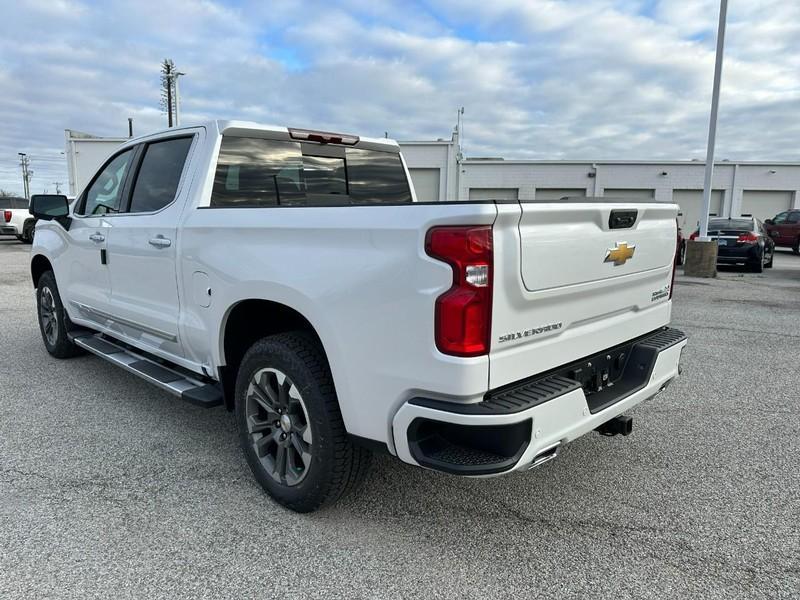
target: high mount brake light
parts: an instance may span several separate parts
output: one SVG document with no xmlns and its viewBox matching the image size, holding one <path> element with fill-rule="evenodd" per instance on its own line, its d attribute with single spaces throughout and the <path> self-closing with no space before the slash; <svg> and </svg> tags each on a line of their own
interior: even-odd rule
<svg viewBox="0 0 800 600">
<path fill-rule="evenodd" d="M 488 354 L 490 348 L 492 295 L 493 287 L 493 249 L 492 226 L 442 226 L 429 229 L 426 239 L 426 254 L 451 265 L 453 273 L 452 287 L 436 299 L 435 307 L 435 329 L 434 336 L 437 348 L 444 354 L 466 357 Z"/>
<path fill-rule="evenodd" d="M 330 143 L 348 145 L 355 145 L 360 139 L 358 136 L 336 133 L 290 128 L 288 130 L 291 138 L 296 140 L 318 142 L 323 144 Z"/>
</svg>

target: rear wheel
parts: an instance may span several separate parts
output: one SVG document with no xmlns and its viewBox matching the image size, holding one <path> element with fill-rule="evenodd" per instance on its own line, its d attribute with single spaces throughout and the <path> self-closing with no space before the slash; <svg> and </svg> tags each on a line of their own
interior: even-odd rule
<svg viewBox="0 0 800 600">
<path fill-rule="evenodd" d="M 764 260 L 766 249 L 764 249 L 755 262 L 750 263 L 750 270 L 756 273 L 760 273 L 763 272 L 764 266 Z"/>
<path fill-rule="evenodd" d="M 318 343 L 311 337 L 301 332 L 271 335 L 255 343 L 247 352 L 238 371 L 236 389 L 236 418 L 242 447 L 249 465 L 256 479 L 268 494 L 283 506 L 298 512 L 310 512 L 332 503 L 356 487 L 366 473 L 370 460 L 370 452 L 352 444 L 345 429 L 327 362 Z"/>
<path fill-rule="evenodd" d="M 769 256 L 768 260 L 764 265 L 765 268 L 771 268 L 773 267 L 774 255 L 774 246 L 769 252 Z"/>
<path fill-rule="evenodd" d="M 68 336 L 68 332 L 73 326 L 64 309 L 58 290 L 53 272 L 48 270 L 39 279 L 37 287 L 37 312 L 40 329 L 45 347 L 50 354 L 57 358 L 68 358 L 84 353 L 81 349 L 72 343 Z"/>
<path fill-rule="evenodd" d="M 676 261 L 676 266 L 683 266 L 685 259 L 686 247 L 685 242 L 682 242 L 678 250 Z"/>
<path fill-rule="evenodd" d="M 35 230 L 35 221 L 31 220 L 25 222 L 23 226 L 23 231 L 21 236 L 19 236 L 20 241 L 26 244 L 32 244 Z"/>
</svg>

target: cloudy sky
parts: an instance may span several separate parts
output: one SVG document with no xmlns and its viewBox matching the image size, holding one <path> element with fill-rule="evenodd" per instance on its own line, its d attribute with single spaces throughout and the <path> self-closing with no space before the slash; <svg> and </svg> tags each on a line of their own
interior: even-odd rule
<svg viewBox="0 0 800 600">
<path fill-rule="evenodd" d="M 54 181 L 66 182 L 63 129 L 70 128 L 107 136 L 127 135 L 127 117 L 133 117 L 137 135 L 166 126 L 166 118 L 159 108 L 159 62 L 167 56 L 186 74 L 181 83 L 183 123 L 211 118 L 240 118 L 275 124 L 313 127 L 402 139 L 448 138 L 459 106 L 464 106 L 464 145 L 468 156 L 503 156 L 507 158 L 702 158 L 704 154 L 712 76 L 718 0 L 361 0 L 161 1 L 0 0 L 0 188 L 20 193 L 22 187 L 17 152 L 32 156 L 33 192 L 54 191 Z M 800 3 L 795 0 L 731 0 L 718 138 L 718 158 L 800 160 Z"/>
</svg>

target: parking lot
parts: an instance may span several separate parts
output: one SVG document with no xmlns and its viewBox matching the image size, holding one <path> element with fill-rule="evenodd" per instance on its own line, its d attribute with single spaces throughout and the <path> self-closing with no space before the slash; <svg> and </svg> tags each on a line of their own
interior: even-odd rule
<svg viewBox="0 0 800 600">
<path fill-rule="evenodd" d="M 494 479 L 462 479 L 409 467 L 390 457 L 378 457 L 361 493 L 313 516 L 292 513 L 274 504 L 254 482 L 239 448 L 232 416 L 222 409 L 203 410 L 183 403 L 91 355 L 61 362 L 47 356 L 37 326 L 27 260 L 29 247 L 4 238 L 0 249 L 0 597 L 204 597 L 391 598 L 598 597 L 797 598 L 800 594 L 800 373 L 800 258 L 784 251 L 776 255 L 774 268 L 759 275 L 726 268 L 716 280 L 676 278 L 673 324 L 691 336 L 683 358 L 683 376 L 661 396 L 635 409 L 633 436 L 609 438 L 591 434 L 567 446 L 559 458 L 536 471 Z"/>
</svg>

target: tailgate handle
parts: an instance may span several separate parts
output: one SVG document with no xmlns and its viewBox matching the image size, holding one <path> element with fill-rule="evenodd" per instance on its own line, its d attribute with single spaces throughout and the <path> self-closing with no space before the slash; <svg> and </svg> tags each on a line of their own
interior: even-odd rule
<svg viewBox="0 0 800 600">
<path fill-rule="evenodd" d="M 635 210 L 612 210 L 609 219 L 609 229 L 624 229 L 632 227 L 636 222 L 638 211 L 634 209 Z"/>
</svg>

